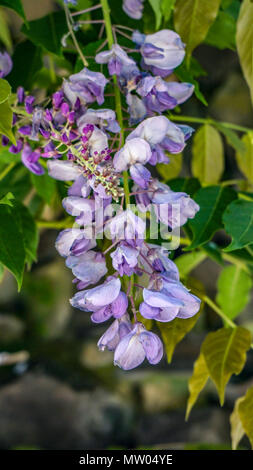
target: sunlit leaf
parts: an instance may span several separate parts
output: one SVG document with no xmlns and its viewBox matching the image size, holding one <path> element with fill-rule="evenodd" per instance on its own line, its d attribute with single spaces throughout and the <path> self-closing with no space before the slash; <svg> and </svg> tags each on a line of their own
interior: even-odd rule
<svg viewBox="0 0 253 470">
<path fill-rule="evenodd" d="M 227 208 L 223 215 L 223 220 L 225 227 L 226 232 L 232 237 L 232 242 L 223 250 L 228 252 L 235 250 L 240 249 L 251 244 L 253 239 L 253 202 L 242 200 L 238 200 L 232 202 Z"/>
<path fill-rule="evenodd" d="M 220 179 L 224 169 L 224 157 L 222 140 L 218 131 L 212 126 L 208 124 L 205 124 L 200 127 L 194 135 L 193 140 L 193 145 L 192 172 L 194 176 L 198 178 L 202 182 L 208 184 L 216 184 Z"/>
<path fill-rule="evenodd" d="M 207 367 L 210 376 L 214 382 L 217 388 L 221 405 L 223 405 L 224 401 L 225 387 L 230 378 L 234 374 L 239 374 L 243 368 L 246 360 L 246 353 L 251 344 L 251 334 L 247 329 L 240 327 L 234 328 L 223 328 L 213 332 L 209 333 L 202 344 L 201 351 L 204 357 Z"/>
<path fill-rule="evenodd" d="M 244 397 L 241 397 L 236 401 L 233 413 L 232 412 L 230 419 L 231 427 L 232 447 L 235 451 L 237 447 L 244 434 L 248 436 L 253 449 L 253 416 L 252 412 L 253 408 L 253 387 L 250 387 Z"/>
<path fill-rule="evenodd" d="M 12 131 L 12 121 L 13 113 L 8 101 L 4 101 L 4 102 L 0 104 L 0 134 L 2 134 L 8 137 L 15 146 L 16 142 L 16 141 Z"/>
<path fill-rule="evenodd" d="M 168 363 L 170 363 L 176 346 L 184 337 L 195 325 L 199 317 L 199 313 L 193 316 L 193 317 L 185 319 L 176 318 L 168 323 L 156 322 L 159 327 L 165 347 Z"/>
<path fill-rule="evenodd" d="M 236 153 L 236 159 L 238 166 L 241 171 L 245 176 L 249 182 L 253 184 L 253 132 L 249 132 L 243 136 L 242 139 L 242 143 L 244 144 L 244 148 L 242 150 L 238 150 Z"/>
<path fill-rule="evenodd" d="M 225 267 L 222 271 L 218 279 L 218 291 L 216 299 L 220 306 L 222 310 L 228 318 L 232 319 L 236 318 L 239 313 L 241 313 L 249 301 L 250 297 L 250 292 L 252 285 L 251 278 L 249 274 L 236 265 L 231 265 Z"/>
<path fill-rule="evenodd" d="M 253 3 L 249 0 L 243 0 L 240 10 L 239 17 L 237 23 L 237 28 L 236 41 L 240 62 L 243 72 L 245 78 L 247 82 L 250 89 L 251 97 L 253 102 L 253 30 L 252 26 L 253 22 Z"/>
<path fill-rule="evenodd" d="M 10 95 L 11 93 L 11 88 L 7 80 L 0 78 L 0 104 L 6 101 Z"/>
<path fill-rule="evenodd" d="M 174 260 L 178 268 L 180 273 L 180 277 L 185 277 L 196 267 L 203 261 L 205 260 L 207 256 L 205 252 L 201 251 L 193 251 L 193 252 L 185 254 L 184 254 L 180 256 Z"/>
<path fill-rule="evenodd" d="M 201 353 L 196 361 L 195 360 L 193 374 L 189 381 L 188 385 L 190 394 L 187 404 L 186 417 L 186 421 L 190 414 L 191 410 L 196 402 L 199 395 L 203 388 L 204 388 L 209 377 L 209 374 L 203 354 Z"/>
<path fill-rule="evenodd" d="M 192 52 L 205 38 L 211 25 L 214 21 L 218 13 L 221 0 L 186 0 L 177 0 L 175 5 L 174 16 L 174 23 L 176 31 L 178 32 L 182 39 L 186 44 L 188 58 Z"/>
<path fill-rule="evenodd" d="M 161 0 L 148 0 L 154 12 L 156 20 L 156 30 L 160 28 L 159 27 L 161 23 L 162 18 L 161 7 Z"/>
</svg>

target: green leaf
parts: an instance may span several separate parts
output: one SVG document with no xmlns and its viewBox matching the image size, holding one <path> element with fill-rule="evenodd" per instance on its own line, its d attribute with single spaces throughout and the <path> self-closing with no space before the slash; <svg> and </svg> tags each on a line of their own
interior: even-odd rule
<svg viewBox="0 0 253 470">
<path fill-rule="evenodd" d="M 9 30 L 7 16 L 5 11 L 1 8 L 0 11 L 0 39 L 1 41 L 7 49 L 8 50 L 10 50 L 12 47 L 12 42 L 10 32 Z"/>
<path fill-rule="evenodd" d="M 211 25 L 214 21 L 218 13 L 221 0 L 186 0 L 177 0 L 175 5 L 174 14 L 174 23 L 176 31 L 178 32 L 182 39 L 186 44 L 187 56 L 190 57 L 193 51 L 205 38 Z"/>
<path fill-rule="evenodd" d="M 52 179 L 49 175 L 45 173 L 42 175 L 36 175 L 32 173 L 30 174 L 32 182 L 32 183 L 36 189 L 37 193 L 50 205 L 55 194 L 56 190 L 56 185 L 55 180 Z"/>
<path fill-rule="evenodd" d="M 13 205 L 13 204 L 12 200 L 14 199 L 14 195 L 10 192 L 8 192 L 4 197 L 0 199 L 0 204 L 4 204 L 8 205 L 12 207 Z"/>
<path fill-rule="evenodd" d="M 161 23 L 162 18 L 161 7 L 161 0 L 148 0 L 154 12 L 156 20 L 156 30 L 158 30 Z"/>
<path fill-rule="evenodd" d="M 223 215 L 223 220 L 225 227 L 226 232 L 232 237 L 232 241 L 223 251 L 227 252 L 235 250 L 240 249 L 251 244 L 253 239 L 253 202 L 242 200 L 238 200 L 231 203 L 227 208 Z"/>
<path fill-rule="evenodd" d="M 175 259 L 174 261 L 179 270 L 180 274 L 180 277 L 184 278 L 185 277 L 196 267 L 206 259 L 207 257 L 206 253 L 202 251 L 193 251 L 193 252 L 185 254 L 182 255 Z"/>
<path fill-rule="evenodd" d="M 226 208 L 236 197 L 236 193 L 231 188 L 216 186 L 211 186 L 209 187 L 201 188 L 196 194 L 194 198 L 201 208 L 194 218 L 187 223 L 193 233 L 193 239 L 191 245 L 184 250 L 191 250 L 202 245 L 210 240 L 215 232 L 223 227 L 222 219 L 222 215 Z"/>
<path fill-rule="evenodd" d="M 208 124 L 205 124 L 199 128 L 193 138 L 193 145 L 192 172 L 194 176 L 198 178 L 202 182 L 208 184 L 216 184 L 220 179 L 224 169 L 224 163 L 223 144 L 219 132 L 212 126 Z"/>
<path fill-rule="evenodd" d="M 200 393 L 205 386 L 209 377 L 209 373 L 207 368 L 205 359 L 202 352 L 196 361 L 195 360 L 193 374 L 189 381 L 188 385 L 189 389 L 190 395 L 187 402 L 186 419 L 187 420 L 194 405 Z"/>
<path fill-rule="evenodd" d="M 22 204 L 17 201 L 16 200 L 14 208 L 19 225 L 21 233 L 22 233 L 23 240 L 26 256 L 25 261 L 29 264 L 36 260 L 37 254 L 37 250 L 39 238 L 38 229 L 35 222 L 28 209 Z"/>
<path fill-rule="evenodd" d="M 27 40 L 17 45 L 15 49 L 14 53 L 12 57 L 13 61 L 13 68 L 8 76 L 8 80 L 12 87 L 16 90 L 18 86 L 22 85 L 25 89 L 29 89 L 33 86 L 35 77 L 38 71 L 41 69 L 42 65 L 41 48 L 36 46 L 31 41 Z"/>
<path fill-rule="evenodd" d="M 11 108 L 8 102 L 6 101 L 0 104 L 0 134 L 6 135 L 15 146 L 16 142 L 16 141 L 12 131 L 12 119 L 13 113 Z"/>
<path fill-rule="evenodd" d="M 15 277 L 17 281 L 19 290 L 21 287 L 22 281 L 26 255 L 24 245 L 22 233 L 19 224 L 17 220 L 16 214 L 12 207 L 1 203 L 0 208 L 0 217 L 1 221 L 0 228 L 0 263 L 4 265 Z"/>
<path fill-rule="evenodd" d="M 161 0 L 161 9 L 163 17 L 165 22 L 168 22 L 170 19 L 173 8 L 176 0 Z"/>
<path fill-rule="evenodd" d="M 22 19 L 26 21 L 26 19 L 23 7 L 22 2 L 21 0 L 0 0 L 0 5 L 3 6 L 7 7 L 15 11 Z"/>
<path fill-rule="evenodd" d="M 243 399 L 243 397 L 242 397 L 238 399 L 237 399 L 235 403 L 234 409 L 231 415 L 230 416 L 231 434 L 232 446 L 232 450 L 236 450 L 236 449 L 238 445 L 245 433 L 242 424 L 238 410 L 238 407 L 240 403 Z"/>
<path fill-rule="evenodd" d="M 239 374 L 243 368 L 246 360 L 246 353 L 251 344 L 251 335 L 249 331 L 241 327 L 234 328 L 224 328 L 220 329 L 215 332 L 209 333 L 202 344 L 201 351 L 204 357 L 209 374 L 217 388 L 220 400 L 221 406 L 223 405 L 224 401 L 225 388 L 232 374 Z"/>
<path fill-rule="evenodd" d="M 216 47 L 220 49 L 226 49 L 226 48 L 234 50 L 236 49 L 236 42 L 235 38 L 236 34 L 236 22 L 232 15 L 224 11 L 220 11 L 215 21 L 212 25 L 209 31 L 205 40 L 206 44 Z"/>
<path fill-rule="evenodd" d="M 250 387 L 247 391 L 246 395 L 237 399 L 235 405 L 234 410 L 230 418 L 231 427 L 232 449 L 236 450 L 237 446 L 245 433 L 248 437 L 253 449 L 253 416 L 252 412 L 253 406 L 253 387 Z"/>
<path fill-rule="evenodd" d="M 243 142 L 238 136 L 235 132 L 221 124 L 222 123 L 215 122 L 215 127 L 223 133 L 229 145 L 231 145 L 236 151 L 243 152 L 245 151 L 245 146 Z"/>
<path fill-rule="evenodd" d="M 182 168 L 182 154 L 169 154 L 167 153 L 168 158 L 169 156 L 170 162 L 166 164 L 161 163 L 155 166 L 159 174 L 163 179 L 166 182 L 178 176 Z"/>
<path fill-rule="evenodd" d="M 185 319 L 176 318 L 169 322 L 166 323 L 156 322 L 159 327 L 165 347 L 168 363 L 170 363 L 176 346 L 184 337 L 195 325 L 199 317 L 199 314 L 197 314 L 192 317 Z"/>
<path fill-rule="evenodd" d="M 217 285 L 218 289 L 216 300 L 225 314 L 228 318 L 232 319 L 236 318 L 239 313 L 243 311 L 250 299 L 250 290 L 252 286 L 251 278 L 248 273 L 243 270 L 237 265 L 231 265 L 224 268 L 219 276 Z"/>
<path fill-rule="evenodd" d="M 253 102 L 253 30 L 252 26 L 253 22 L 253 3 L 248 0 L 243 0 L 240 10 L 239 17 L 237 23 L 237 28 L 236 41 L 239 58 L 243 73 L 246 80 L 250 89 L 251 97 Z"/>
<path fill-rule="evenodd" d="M 60 55 L 61 53 L 61 41 L 62 37 L 67 31 L 67 26 L 64 11 L 58 11 L 60 12 L 55 12 L 43 17 L 29 22 L 28 26 L 24 25 L 23 24 L 22 31 L 35 45 L 40 46 L 50 52 Z"/>
<path fill-rule="evenodd" d="M 8 82 L 9 81 L 3 80 L 5 79 L 0 78 L 0 104 L 6 101 L 9 97 L 11 93 L 11 88 Z"/>
<path fill-rule="evenodd" d="M 240 170 L 246 177 L 249 182 L 253 184 L 253 132 L 249 132 L 243 136 L 241 141 L 244 145 L 243 149 L 237 151 L 236 155 L 236 159 L 238 166 Z"/>
</svg>

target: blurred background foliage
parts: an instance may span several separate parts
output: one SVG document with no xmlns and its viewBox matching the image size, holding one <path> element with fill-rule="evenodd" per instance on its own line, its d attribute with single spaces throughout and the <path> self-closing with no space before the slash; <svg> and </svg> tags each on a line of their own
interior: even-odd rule
<svg viewBox="0 0 253 470">
<path fill-rule="evenodd" d="M 69 300 L 72 294 L 71 276 L 53 246 L 62 222 L 61 198 L 66 192 L 65 185 L 52 180 L 46 175 L 42 177 L 30 175 L 20 162 L 20 157 L 0 149 L 0 198 L 7 197 L 10 190 L 15 199 L 15 210 L 22 201 L 37 222 L 33 236 L 34 249 L 26 260 L 30 266 L 24 275 L 22 289 L 18 294 L 15 280 L 9 272 L 1 268 L 0 307 L 0 350 L 5 352 L 0 355 L 0 448 L 84 449 L 105 448 L 231 449 L 229 418 L 237 400 L 253 387 L 253 353 L 241 358 L 243 370 L 239 376 L 233 375 L 226 389 L 226 401 L 221 409 L 215 385 L 209 379 L 186 423 L 185 418 L 189 382 L 193 366 L 207 333 L 228 325 L 214 312 L 212 304 L 203 302 L 203 309 L 199 317 L 185 321 L 184 330 L 174 322 L 176 334 L 162 327 L 161 332 L 166 345 L 169 364 L 166 359 L 154 369 L 148 366 L 126 373 L 113 366 L 111 353 L 97 351 L 96 343 L 103 331 L 103 327 L 91 325 L 89 316 L 70 307 Z M 234 230 L 236 218 L 246 210 L 246 220 L 252 215 L 253 154 L 252 63 L 245 55 L 245 47 L 253 44 L 253 7 L 250 1 L 229 0 L 199 1 L 196 16 L 192 15 L 194 0 L 146 0 L 143 19 L 137 22 L 127 17 L 119 6 L 119 0 L 110 0 L 112 21 L 148 32 L 161 28 L 175 28 L 187 45 L 186 62 L 175 70 L 178 79 L 195 83 L 195 97 L 178 108 L 172 117 L 176 121 L 188 122 L 196 129 L 192 145 L 188 145 L 182 156 L 172 157 L 169 169 L 161 164 L 157 170 L 161 178 L 174 189 L 188 191 L 201 205 L 218 205 L 217 214 L 210 227 L 204 219 L 194 221 L 186 227 L 184 235 L 190 238 L 192 251 L 187 252 L 187 243 L 174 253 L 183 281 L 203 298 L 213 299 L 230 320 L 253 333 L 252 302 L 250 295 L 253 260 L 251 238 L 242 243 Z M 12 54 L 14 66 L 8 80 L 14 92 L 20 84 L 42 99 L 60 85 L 63 78 L 83 67 L 66 35 L 67 27 L 61 1 L 45 0 L 0 0 L 0 45 Z M 98 40 L 99 26 L 84 25 L 76 34 L 90 68 L 96 69 L 94 54 L 102 41 Z M 244 403 L 237 402 L 232 418 L 232 429 L 237 430 L 241 412 L 245 417 Z M 79 0 L 78 9 L 87 8 L 95 3 L 89 0 Z M 244 436 L 239 447 L 247 450 L 250 446 L 248 438 Z M 221 250 L 232 241 L 228 234 L 234 235 L 232 252 Z M 221 214 L 231 202 L 229 214 L 221 221 Z M 23 272 L 21 264 L 21 272 L 14 273 L 21 286 Z M 253 439 L 252 421 L 245 432 Z M 235 189 L 245 197 L 235 201 Z M 199 228 L 205 224 L 205 232 L 201 239 Z M 18 240 L 13 239 L 13 250 L 16 246 L 19 255 Z M 37 250 L 37 263 L 30 264 Z M 5 210 L 6 201 L 0 205 L 0 212 Z M 99 12 L 93 11 L 92 18 L 98 18 Z M 229 327 L 224 334 L 230 339 Z M 208 209 L 202 213 L 209 219 Z M 194 400 L 188 403 L 188 413 Z M 3 233 L 8 225 L 2 225 Z M 218 206 L 220 198 L 223 206 Z"/>
</svg>

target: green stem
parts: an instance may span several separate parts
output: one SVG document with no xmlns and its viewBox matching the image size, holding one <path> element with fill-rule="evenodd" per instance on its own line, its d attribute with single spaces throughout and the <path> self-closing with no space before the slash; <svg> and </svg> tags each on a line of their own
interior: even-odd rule
<svg viewBox="0 0 253 470">
<path fill-rule="evenodd" d="M 222 310 L 206 295 L 204 295 L 203 297 L 202 295 L 202 300 L 207 304 L 232 328 L 236 328 L 237 325 L 229 318 L 228 318 Z"/>
<path fill-rule="evenodd" d="M 66 5 L 64 3 L 64 8 L 66 19 L 67 24 L 69 32 L 71 36 L 76 49 L 82 60 L 85 67 L 89 66 L 88 65 L 88 63 L 83 54 L 76 38 L 71 24 L 70 18 L 70 14 L 68 9 Z"/>
<path fill-rule="evenodd" d="M 16 164 L 16 162 L 13 162 L 11 163 L 6 167 L 5 168 L 0 175 L 0 180 L 2 180 L 12 169 Z"/>
<path fill-rule="evenodd" d="M 201 124 L 206 124 L 206 123 L 215 125 L 216 123 L 215 119 L 209 118 L 201 118 L 190 116 L 179 115 L 175 115 L 169 114 L 169 119 L 173 121 L 198 123 Z M 223 122 L 218 122 L 218 124 L 220 124 L 224 127 L 228 128 L 242 132 L 248 132 L 253 130 L 251 129 L 246 127 L 231 123 Z"/>
<path fill-rule="evenodd" d="M 72 228 L 74 224 L 73 220 L 68 218 L 61 221 L 52 221 L 36 220 L 36 225 L 37 223 L 38 228 L 47 228 L 59 230 L 58 229 Z"/>
</svg>

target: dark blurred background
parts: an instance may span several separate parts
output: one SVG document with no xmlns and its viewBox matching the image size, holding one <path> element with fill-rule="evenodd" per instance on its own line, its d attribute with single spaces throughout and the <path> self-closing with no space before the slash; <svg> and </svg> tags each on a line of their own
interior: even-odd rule
<svg viewBox="0 0 253 470">
<path fill-rule="evenodd" d="M 168 365 L 165 358 L 157 367 L 145 365 L 134 371 L 124 372 L 112 365 L 112 353 L 98 351 L 96 345 L 98 339 L 104 331 L 105 325 L 98 326 L 91 324 L 89 314 L 70 308 L 69 299 L 73 294 L 71 274 L 53 247 L 58 231 L 42 229 L 37 262 L 26 275 L 21 293 L 17 293 L 16 282 L 9 273 L 5 274 L 0 286 L 0 351 L 14 352 L 28 351 L 29 359 L 7 366 L 0 366 L 0 449 L 24 448 L 57 449 L 135 448 L 214 449 L 230 448 L 230 434 L 229 417 L 235 402 L 253 382 L 253 353 L 249 352 L 247 364 L 239 377 L 234 377 L 227 386 L 225 405 L 221 409 L 216 391 L 211 383 L 203 390 L 187 424 L 184 417 L 188 392 L 187 382 L 192 373 L 193 363 L 198 356 L 201 343 L 208 332 L 221 326 L 219 318 L 206 307 L 192 332 L 177 346 L 172 363 Z M 227 121 L 251 127 L 253 114 L 248 89 L 242 76 L 236 53 L 230 50 L 221 51 L 209 46 L 200 46 L 194 54 L 208 74 L 200 79 L 200 87 L 210 105 L 207 109 L 194 97 L 182 109 L 183 114 L 202 116 L 208 115 L 222 121 Z M 203 282 L 209 296 L 215 298 L 217 279 L 220 267 L 210 260 L 206 260 L 190 274 Z M 53 1 L 23 0 L 29 20 L 42 16 L 53 8 Z M 232 148 L 226 146 L 226 178 L 238 178 Z M 253 332 L 252 301 L 238 320 Z M 9 14 L 14 36 L 19 27 L 19 21 L 15 14 Z M 186 154 L 183 174 L 189 174 L 189 155 Z M 241 443 L 241 448 L 250 448 L 246 437 Z M 222 240 L 223 234 L 219 233 L 216 240 Z"/>
</svg>

